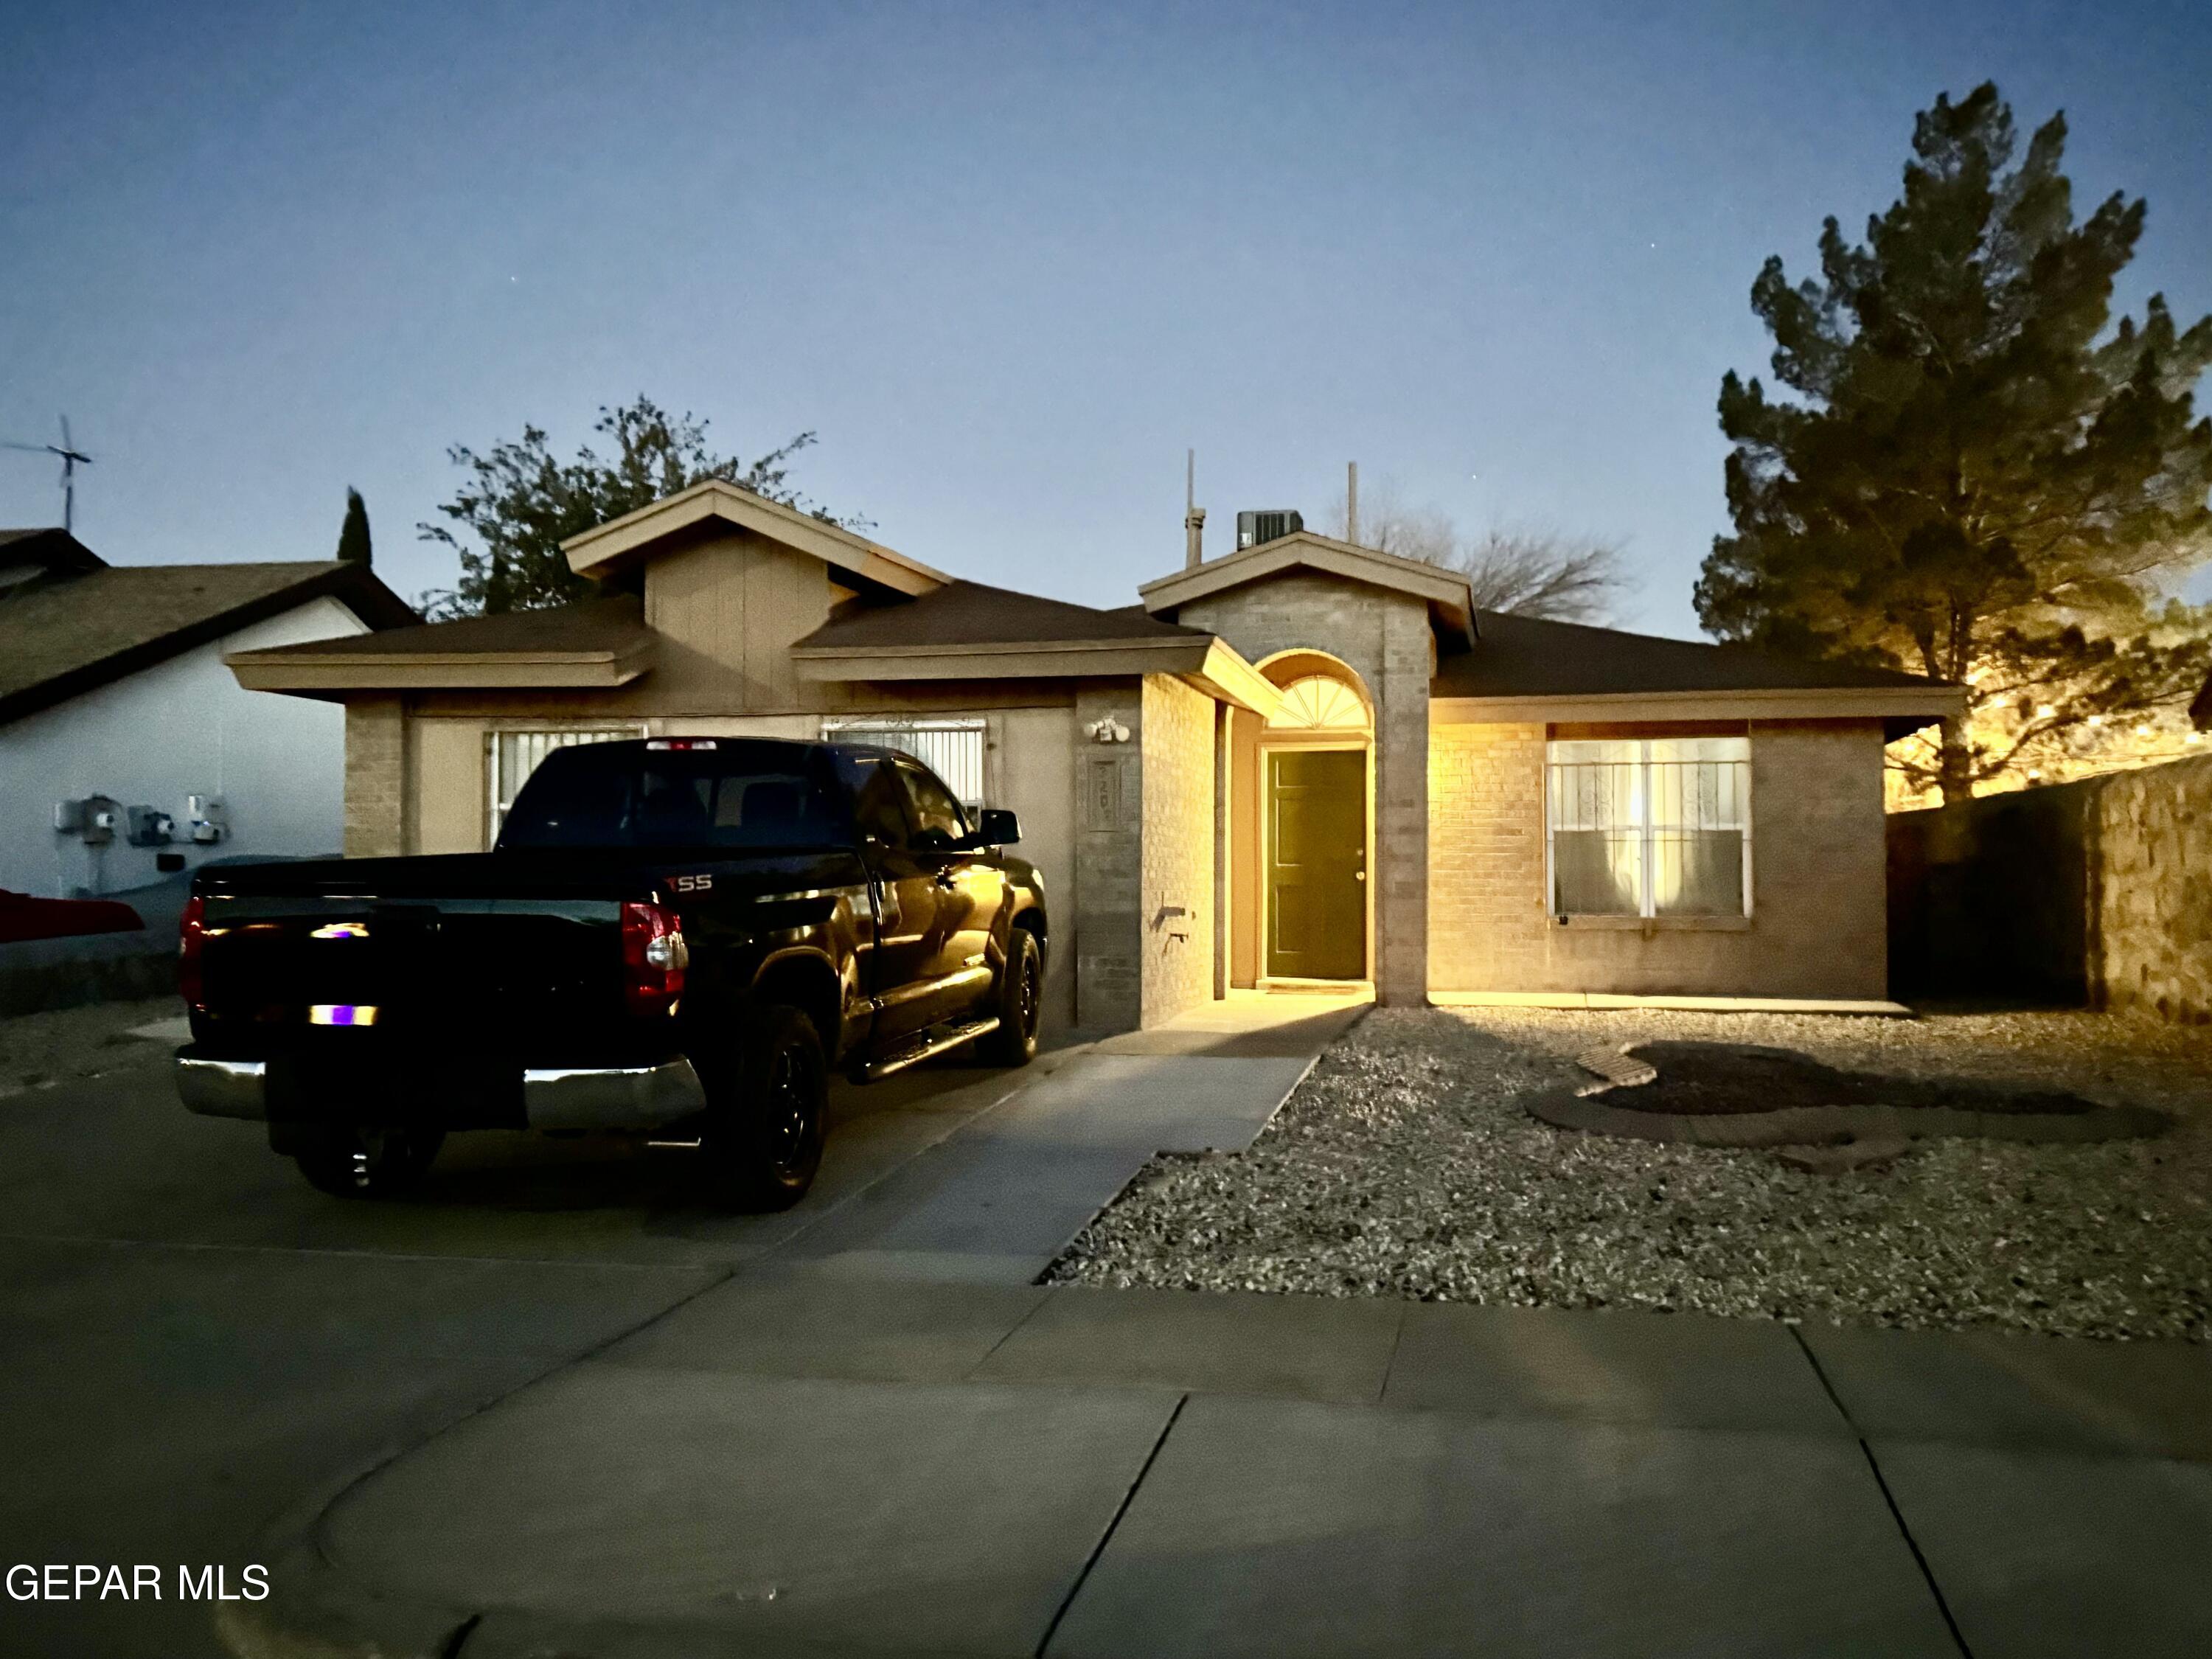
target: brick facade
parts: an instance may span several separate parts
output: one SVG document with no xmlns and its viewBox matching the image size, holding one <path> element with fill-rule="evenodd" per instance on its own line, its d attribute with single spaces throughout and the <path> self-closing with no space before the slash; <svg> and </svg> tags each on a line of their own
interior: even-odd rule
<svg viewBox="0 0 2212 1659">
<path fill-rule="evenodd" d="M 1880 725 L 1871 720 L 1753 725 L 1751 731 L 1753 916 L 1692 922 L 1558 923 L 1548 915 L 1545 883 L 1545 727 L 1539 725 L 1439 725 L 1431 731 L 1430 987 L 1436 991 L 1562 991 L 1879 1000 L 1887 994 Z"/>
</svg>

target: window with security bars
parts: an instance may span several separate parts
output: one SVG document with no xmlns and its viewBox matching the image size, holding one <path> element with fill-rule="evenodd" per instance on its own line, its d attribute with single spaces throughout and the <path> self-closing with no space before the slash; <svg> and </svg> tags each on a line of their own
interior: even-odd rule
<svg viewBox="0 0 2212 1659">
<path fill-rule="evenodd" d="M 1748 738 L 1731 737 L 1551 742 L 1547 752 L 1549 907 L 1554 915 L 1748 916 L 1752 899 Z"/>
<path fill-rule="evenodd" d="M 641 726 L 598 728 L 496 731 L 487 733 L 488 811 L 485 844 L 488 848 L 495 842 L 507 814 L 525 782 L 545 757 L 556 749 L 580 744 L 641 738 L 646 733 Z"/>
<path fill-rule="evenodd" d="M 827 740 L 883 747 L 902 751 L 921 761 L 945 783 L 972 818 L 983 805 L 986 723 L 982 719 L 894 720 L 856 719 L 824 720 L 822 735 Z"/>
</svg>

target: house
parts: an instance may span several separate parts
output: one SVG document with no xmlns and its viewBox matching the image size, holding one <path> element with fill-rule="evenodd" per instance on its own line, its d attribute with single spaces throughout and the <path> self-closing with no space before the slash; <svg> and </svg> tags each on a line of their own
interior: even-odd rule
<svg viewBox="0 0 2212 1659">
<path fill-rule="evenodd" d="M 1183 567 L 1140 588 L 1139 605 L 1102 611 L 963 580 L 725 483 L 707 482 L 574 538 L 567 555 L 606 595 L 579 605 L 235 653 L 240 684 L 345 705 L 349 854 L 424 853 L 486 847 L 528 769 L 555 744 L 638 733 L 854 735 L 902 744 L 931 762 L 965 801 L 1014 808 L 1054 905 L 1049 1017 L 1093 1030 L 1151 1025 L 1235 987 L 1370 981 L 1385 1004 L 1596 991 L 1863 1000 L 1884 996 L 1883 744 L 1961 708 L 1959 691 L 1924 679 L 1475 611 L 1465 580 L 1434 567 L 1299 532 L 1206 561 L 1194 513 Z"/>
<path fill-rule="evenodd" d="M 112 567 L 63 530 L 0 530 L 0 888 L 49 898 L 137 889 L 210 855 L 315 854 L 337 846 L 343 823 L 343 714 L 316 703 L 257 696 L 241 690 L 222 664 L 228 654 L 416 623 L 418 617 L 364 567 L 332 562 Z"/>
</svg>

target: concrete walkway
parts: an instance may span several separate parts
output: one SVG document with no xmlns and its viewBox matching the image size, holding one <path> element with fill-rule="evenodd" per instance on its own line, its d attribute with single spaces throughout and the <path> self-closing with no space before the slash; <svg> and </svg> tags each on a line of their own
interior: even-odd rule
<svg viewBox="0 0 2212 1659">
<path fill-rule="evenodd" d="M 239 1653 L 673 1655 L 1960 1655 L 2198 1654 L 2212 1648 L 2212 1600 L 2200 1568 L 2212 1527 L 2212 1362 L 2202 1348 L 1821 1329 L 1673 1316 L 1036 1286 L 1036 1270 L 1156 1147 L 1245 1145 L 1347 1011 L 1316 1007 L 1285 1032 L 1267 1008 L 1102 1045 L 1066 1062 L 713 1289 L 459 1423 L 291 1518 L 270 1602 L 225 1610 L 226 1635 Z"/>
</svg>

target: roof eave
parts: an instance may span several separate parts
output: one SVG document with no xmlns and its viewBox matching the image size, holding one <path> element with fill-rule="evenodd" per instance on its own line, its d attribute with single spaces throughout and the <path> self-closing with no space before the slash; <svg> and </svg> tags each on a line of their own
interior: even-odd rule
<svg viewBox="0 0 2212 1659">
<path fill-rule="evenodd" d="M 1177 676 L 1210 696 L 1265 715 L 1279 707 L 1279 693 L 1226 643 L 1210 635 L 1194 634 L 1183 638 L 1071 641 L 1016 641 L 884 648 L 798 647 L 792 653 L 800 678 L 813 682 L 883 682 L 980 679 L 1054 679 L 1134 677 L 1157 673 Z"/>
<path fill-rule="evenodd" d="M 1480 696 L 1432 696 L 1430 707 L 1432 724 L 1662 722 L 1729 719 L 1762 720 L 1881 720 L 1890 741 L 1944 719 L 1962 718 L 1966 706 L 1964 689 L 1932 684 L 1925 687 L 1812 688 L 1726 690 L 1661 690 L 1601 693 L 1556 693 Z"/>
<path fill-rule="evenodd" d="M 614 690 L 640 678 L 653 666 L 651 640 L 617 650 L 461 653 L 444 652 L 289 654 L 282 651 L 233 653 L 223 659 L 242 689 L 343 700 L 346 695 L 443 690 Z"/>
</svg>

